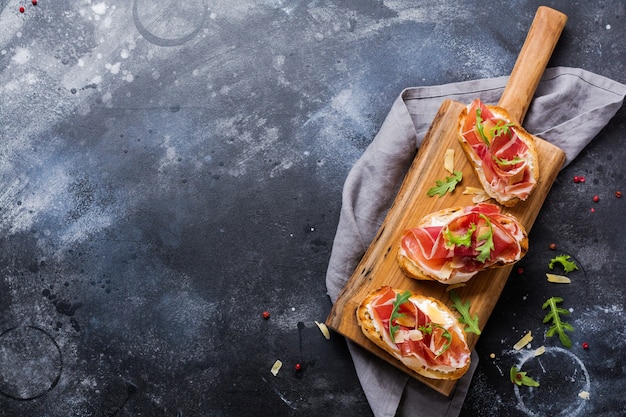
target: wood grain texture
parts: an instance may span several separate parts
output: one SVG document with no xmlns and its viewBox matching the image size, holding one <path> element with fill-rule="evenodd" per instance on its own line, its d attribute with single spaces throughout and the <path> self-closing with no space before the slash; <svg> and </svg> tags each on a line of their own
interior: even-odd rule
<svg viewBox="0 0 626 417">
<path fill-rule="evenodd" d="M 505 108 L 513 121 L 522 124 L 527 111 L 540 80 L 567 21 L 567 15 L 548 7 L 543 6 L 538 8 L 523 46 L 519 54 L 507 85 L 499 101 L 498 106 Z"/>
<path fill-rule="evenodd" d="M 439 299 L 448 305 L 452 305 L 445 285 L 434 282 L 414 280 L 406 276 L 400 268 L 396 258 L 400 237 L 403 231 L 417 224 L 422 217 L 432 212 L 449 207 L 473 205 L 472 196 L 461 193 L 468 186 L 481 187 L 457 139 L 457 127 L 459 114 L 465 105 L 461 103 L 449 100 L 442 104 L 421 146 L 381 227 L 334 305 L 326 322 L 331 328 L 370 351 L 445 395 L 449 395 L 455 387 L 456 381 L 431 380 L 417 375 L 371 342 L 362 333 L 356 321 L 356 310 L 360 302 L 371 291 L 386 284 L 399 289 L 406 289 Z M 527 201 L 518 204 L 511 208 L 502 208 L 503 212 L 515 215 L 529 232 L 553 183 L 565 159 L 564 151 L 541 139 L 536 138 L 540 167 L 540 179 L 536 188 Z M 456 289 L 464 301 L 471 301 L 471 314 L 478 313 L 481 330 L 485 325 L 498 300 L 513 266 L 480 272 L 463 287 Z M 463 179 L 454 192 L 441 197 L 428 197 L 427 192 L 438 180 L 450 175 L 443 167 L 444 156 L 447 149 L 455 149 L 455 170 L 463 171 Z M 468 339 L 470 350 L 474 348 L 478 339 L 477 335 L 470 333 Z"/>
</svg>

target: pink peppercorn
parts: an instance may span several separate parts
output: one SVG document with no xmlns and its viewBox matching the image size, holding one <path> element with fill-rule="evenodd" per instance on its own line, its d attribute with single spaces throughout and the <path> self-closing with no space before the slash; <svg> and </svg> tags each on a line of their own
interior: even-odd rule
<svg viewBox="0 0 626 417">
<path fill-rule="evenodd" d="M 600 199 L 598 195 L 594 195 L 593 200 L 594 202 L 598 202 Z"/>
<path fill-rule="evenodd" d="M 589 344 L 587 342 L 583 342 L 582 345 L 583 349 L 587 349 L 589 348 Z"/>
</svg>

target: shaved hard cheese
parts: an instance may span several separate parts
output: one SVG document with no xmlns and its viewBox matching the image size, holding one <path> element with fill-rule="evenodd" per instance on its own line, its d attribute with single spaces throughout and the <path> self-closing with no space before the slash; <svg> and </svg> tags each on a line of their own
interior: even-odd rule
<svg viewBox="0 0 626 417">
<path fill-rule="evenodd" d="M 581 399 L 588 400 L 590 399 L 590 393 L 587 391 L 581 391 L 578 395 Z"/>
<path fill-rule="evenodd" d="M 423 334 L 420 330 L 414 329 L 413 330 L 409 330 L 408 333 L 409 340 L 416 341 L 422 340 L 423 338 Z"/>
<path fill-rule="evenodd" d="M 475 203 L 480 203 L 489 200 L 491 197 L 481 188 L 480 188 L 468 186 L 464 189 L 463 194 L 466 195 L 473 195 L 472 201 Z"/>
<path fill-rule="evenodd" d="M 271 372 L 274 376 L 278 376 L 277 375 L 282 366 L 282 362 L 280 360 L 276 360 L 271 369 Z"/>
<path fill-rule="evenodd" d="M 414 329 L 409 330 L 402 330 L 398 331 L 395 335 L 394 341 L 397 345 L 405 342 L 409 340 L 414 341 L 419 341 L 423 339 L 423 334 L 420 330 Z"/>
<path fill-rule="evenodd" d="M 533 339 L 531 332 L 530 331 L 520 339 L 513 347 L 515 350 L 519 350 L 530 343 Z"/>
<path fill-rule="evenodd" d="M 326 325 L 326 324 L 315 321 L 315 323 L 318 327 L 326 339 L 326 340 L 330 340 L 330 333 Z"/>
<path fill-rule="evenodd" d="M 539 356 L 545 353 L 546 349 L 545 346 L 542 346 L 538 348 L 534 351 L 534 357 Z"/>
<path fill-rule="evenodd" d="M 475 195 L 472 199 L 472 202 L 476 203 L 480 203 L 488 200 L 492 197 L 489 196 L 485 193 L 481 194 L 479 194 Z"/>
<path fill-rule="evenodd" d="M 548 282 L 554 283 L 569 284 L 571 283 L 571 279 L 565 276 L 556 274 L 546 273 L 547 278 Z"/>
<path fill-rule="evenodd" d="M 474 187 L 470 186 L 468 186 L 464 188 L 463 194 L 467 195 L 472 194 L 481 194 L 486 192 L 481 188 Z"/>
<path fill-rule="evenodd" d="M 449 285 L 446 288 L 446 292 L 448 292 L 460 287 L 465 287 L 466 285 L 466 283 L 464 282 L 459 282 L 461 283 L 457 283 Z"/>
<path fill-rule="evenodd" d="M 430 300 L 423 300 L 418 306 L 433 322 L 441 325 L 445 327 L 451 326 L 454 322 L 453 318 L 447 316 L 446 312 L 442 311 L 436 303 Z"/>
<path fill-rule="evenodd" d="M 446 149 L 444 160 L 444 167 L 449 173 L 453 174 L 454 172 L 454 150 L 452 149 Z"/>
</svg>

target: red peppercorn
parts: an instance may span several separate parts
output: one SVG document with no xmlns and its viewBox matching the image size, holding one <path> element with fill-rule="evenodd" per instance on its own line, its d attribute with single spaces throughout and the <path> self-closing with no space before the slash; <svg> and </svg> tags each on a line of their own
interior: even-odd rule
<svg viewBox="0 0 626 417">
<path fill-rule="evenodd" d="M 517 273 L 521 275 L 522 274 L 524 273 L 524 269 L 521 267 L 519 267 L 517 271 Z"/>
<path fill-rule="evenodd" d="M 579 179 L 580 182 L 583 183 L 585 182 L 585 178 L 584 176 L 580 176 Z"/>
<path fill-rule="evenodd" d="M 595 208 L 591 207 L 593 208 L 590 209 L 591 213 L 595 213 Z"/>
<path fill-rule="evenodd" d="M 600 198 L 599 197 L 598 195 L 594 195 L 593 200 L 594 202 L 598 202 Z"/>
<path fill-rule="evenodd" d="M 578 176 L 574 176 L 573 179 L 574 183 L 579 183 L 580 181 L 580 177 Z"/>
<path fill-rule="evenodd" d="M 587 349 L 589 348 L 589 344 L 587 342 L 583 342 L 582 345 L 583 349 Z"/>
<path fill-rule="evenodd" d="M 555 243 L 550 243 L 549 245 L 549 249 L 552 250 L 556 250 L 557 246 Z"/>
<path fill-rule="evenodd" d="M 521 373 L 517 373 L 516 376 L 517 379 L 520 380 L 522 379 L 522 377 Z"/>
<path fill-rule="evenodd" d="M 616 190 L 615 195 L 617 198 L 621 198 L 622 197 L 622 193 L 621 191 L 617 191 Z"/>
<path fill-rule="evenodd" d="M 263 318 L 265 319 L 269 319 L 270 317 L 270 313 L 268 311 L 264 311 L 262 314 Z"/>
<path fill-rule="evenodd" d="M 37 0 L 33 0 L 31 1 L 33 6 L 36 6 L 38 4 Z"/>
<path fill-rule="evenodd" d="M 295 368 L 296 371 L 300 371 L 302 369 L 302 365 L 300 363 L 296 363 L 294 368 Z"/>
<path fill-rule="evenodd" d="M 25 8 L 22 6 L 19 7 L 19 12 L 22 13 L 26 12 L 25 11 Z"/>
</svg>

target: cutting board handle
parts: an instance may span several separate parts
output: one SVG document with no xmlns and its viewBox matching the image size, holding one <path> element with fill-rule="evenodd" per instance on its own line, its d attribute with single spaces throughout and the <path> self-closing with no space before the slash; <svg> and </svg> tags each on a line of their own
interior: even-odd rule
<svg viewBox="0 0 626 417">
<path fill-rule="evenodd" d="M 540 80 L 567 21 L 567 15 L 546 6 L 540 6 L 537 11 L 524 44 L 518 57 L 508 82 L 498 104 L 507 110 L 513 120 L 521 124 L 529 107 Z"/>
</svg>

